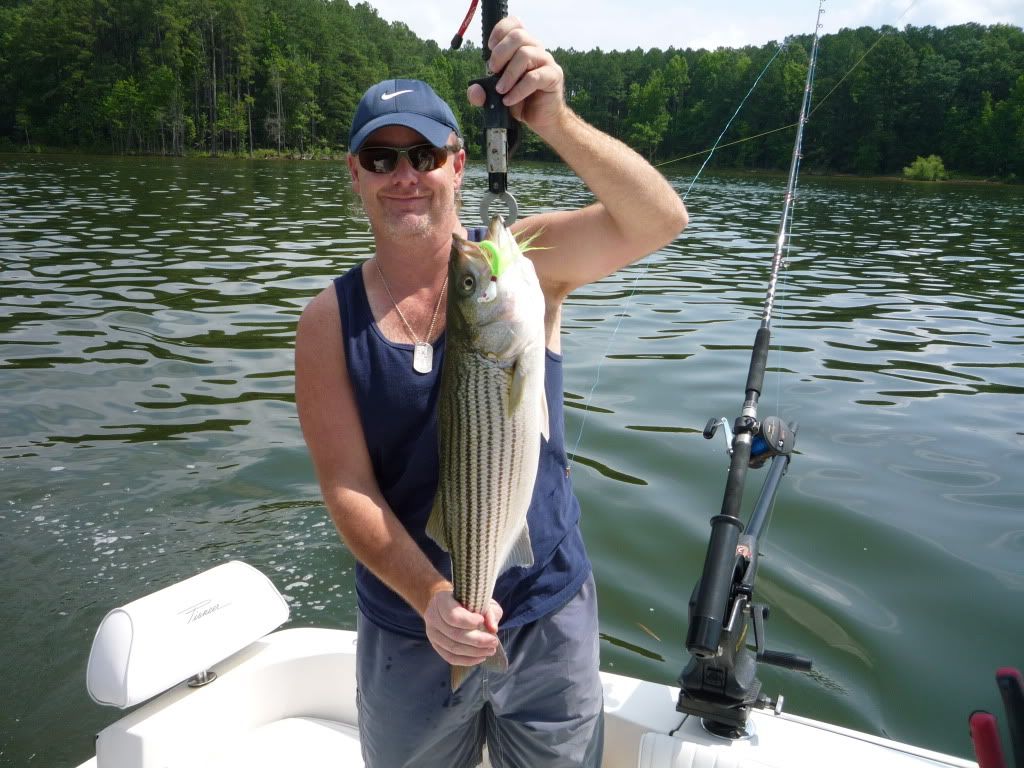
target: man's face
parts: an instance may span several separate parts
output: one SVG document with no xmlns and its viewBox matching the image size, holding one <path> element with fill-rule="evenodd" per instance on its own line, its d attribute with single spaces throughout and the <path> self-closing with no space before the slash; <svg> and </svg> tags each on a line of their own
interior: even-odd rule
<svg viewBox="0 0 1024 768">
<path fill-rule="evenodd" d="M 360 196 L 375 233 L 393 239 L 428 236 L 439 231 L 447 235 L 457 227 L 457 214 L 455 206 L 455 194 L 461 184 L 465 161 L 464 149 L 449 154 L 444 165 L 431 171 L 421 172 L 414 169 L 406 156 L 400 157 L 396 169 L 390 173 L 379 174 L 368 171 L 360 165 L 357 157 L 349 155 L 348 162 L 354 191 Z M 429 143 L 420 133 L 403 126 L 386 126 L 372 133 L 363 143 L 362 147 L 396 147 L 405 148 Z M 453 145 L 456 140 L 454 132 L 449 140 Z"/>
</svg>

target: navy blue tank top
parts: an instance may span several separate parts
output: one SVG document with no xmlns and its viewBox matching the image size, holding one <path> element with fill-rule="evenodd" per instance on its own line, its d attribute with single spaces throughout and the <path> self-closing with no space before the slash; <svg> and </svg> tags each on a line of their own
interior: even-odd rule
<svg viewBox="0 0 1024 768">
<path fill-rule="evenodd" d="M 392 342 L 385 337 L 373 319 L 363 280 L 361 264 L 335 279 L 348 370 L 376 478 L 385 500 L 439 572 L 451 579 L 451 557 L 424 533 L 434 500 L 439 472 L 437 421 L 437 405 L 445 343 L 445 333 L 434 344 L 433 372 L 419 375 L 412 368 L 412 344 Z M 572 489 L 564 443 L 562 357 L 548 350 L 545 359 L 545 388 L 550 418 L 550 440 L 542 442 L 537 478 L 527 518 L 534 555 L 534 566 L 511 568 L 499 576 L 493 595 L 503 608 L 502 628 L 521 626 L 561 608 L 578 590 L 592 570 L 579 529 L 580 508 Z M 425 638 L 424 625 L 419 614 L 361 563 L 356 564 L 357 603 L 365 616 L 381 627 L 408 636 Z M 479 240 L 486 230 L 469 227 L 470 239 Z"/>
</svg>

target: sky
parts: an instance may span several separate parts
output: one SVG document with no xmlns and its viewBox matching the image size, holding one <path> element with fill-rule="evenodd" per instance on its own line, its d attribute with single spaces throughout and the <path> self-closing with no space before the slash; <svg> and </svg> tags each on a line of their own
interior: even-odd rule
<svg viewBox="0 0 1024 768">
<path fill-rule="evenodd" d="M 565 0 L 508 0 L 509 12 L 522 20 L 530 32 L 549 48 L 620 50 L 659 48 L 707 48 L 759 45 L 769 41 L 781 42 L 788 34 L 812 34 L 818 8 L 818 0 L 777 0 L 771 3 L 746 0 L 593 0 L 583 3 L 570 3 Z M 984 24 L 1007 23 L 1024 27 L 1024 0 L 826 0 L 821 32 L 828 34 L 850 27 L 891 25 L 900 29 L 906 25 L 943 27 L 969 22 Z M 404 22 L 422 39 L 434 39 L 441 47 L 448 46 L 469 7 L 469 0 L 431 0 L 413 3 L 408 0 L 368 0 L 384 19 Z M 480 8 L 465 36 L 479 46 L 481 35 Z"/>
</svg>

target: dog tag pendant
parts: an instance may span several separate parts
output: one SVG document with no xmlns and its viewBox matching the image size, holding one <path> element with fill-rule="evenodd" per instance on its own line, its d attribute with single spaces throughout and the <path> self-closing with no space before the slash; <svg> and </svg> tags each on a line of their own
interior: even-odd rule
<svg viewBox="0 0 1024 768">
<path fill-rule="evenodd" d="M 426 374 L 432 372 L 433 358 L 433 348 L 429 343 L 423 342 L 416 342 L 414 346 L 413 357 L 413 368 L 417 373 Z"/>
</svg>

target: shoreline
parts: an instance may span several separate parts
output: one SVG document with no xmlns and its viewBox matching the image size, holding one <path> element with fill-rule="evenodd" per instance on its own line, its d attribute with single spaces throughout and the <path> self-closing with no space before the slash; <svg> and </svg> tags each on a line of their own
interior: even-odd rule
<svg viewBox="0 0 1024 768">
<path fill-rule="evenodd" d="M 114 159 L 192 161 L 210 160 L 220 161 L 271 162 L 306 162 L 310 161 L 333 162 L 344 162 L 348 152 L 341 150 L 322 153 L 277 152 L 265 149 L 259 150 L 253 155 L 233 153 L 223 153 L 216 155 L 205 153 L 191 153 L 183 155 L 174 155 L 151 153 L 115 154 L 72 148 L 47 148 L 31 149 L 2 147 L 0 151 L 0 159 L 7 158 L 77 157 Z M 931 181 L 906 178 L 898 174 L 858 174 L 846 172 L 803 169 L 800 174 L 804 178 L 816 178 L 857 181 L 886 182 L 897 182 L 923 185 L 1000 186 L 1012 187 L 1024 185 L 1024 179 L 1008 179 L 961 176 L 955 171 L 948 171 L 954 176 L 943 180 Z M 720 175 L 737 175 L 749 177 L 786 177 L 787 171 L 782 169 L 714 168 L 710 172 Z M 564 163 L 547 160 L 519 159 L 520 164 L 566 167 Z M 696 172 L 697 166 L 680 166 L 680 170 Z M 674 164 L 670 162 L 663 165 L 654 164 L 659 171 Z M 470 162 L 482 162 L 481 158 L 470 157 Z"/>
</svg>

